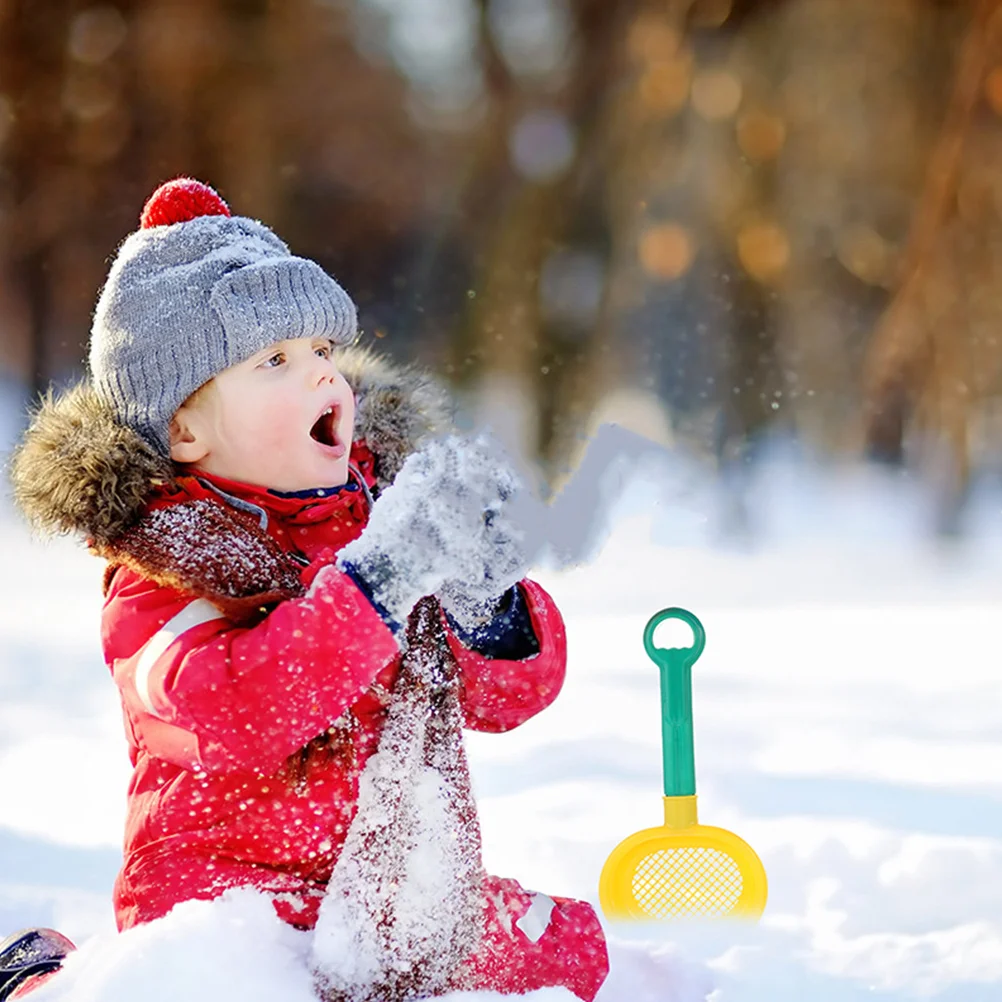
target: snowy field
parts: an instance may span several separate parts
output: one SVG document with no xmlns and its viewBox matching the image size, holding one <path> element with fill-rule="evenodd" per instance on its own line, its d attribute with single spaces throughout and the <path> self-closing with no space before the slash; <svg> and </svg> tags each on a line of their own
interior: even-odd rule
<svg viewBox="0 0 1002 1002">
<path fill-rule="evenodd" d="M 586 562 L 564 568 L 554 559 L 536 573 L 564 611 L 571 646 L 567 684 L 556 705 L 512 734 L 469 737 L 488 867 L 540 890 L 597 900 L 597 877 L 607 853 L 626 835 L 662 821 L 657 674 L 640 641 L 648 617 L 667 604 L 695 611 L 707 629 L 707 650 L 693 671 L 700 820 L 732 829 L 756 847 L 770 876 L 770 902 L 758 927 L 725 923 L 611 929 L 614 971 L 601 1001 L 850 1002 L 863 999 L 986 1002 L 1002 998 L 1002 695 L 998 650 L 1002 602 L 1002 494 L 986 489 L 968 511 L 969 536 L 952 546 L 930 540 L 931 503 L 913 484 L 872 470 L 821 471 L 782 456 L 765 461 L 747 485 L 747 534 L 724 533 L 735 506 L 696 466 L 654 454 L 613 470 L 596 496 L 605 516 L 590 527 Z M 70 543 L 34 543 L 9 513 L 0 516 L 0 541 L 7 573 L 0 605 L 0 930 L 36 924 L 56 926 L 83 946 L 74 963 L 35 998 L 103 1002 L 171 999 L 307 1002 L 306 936 L 282 927 L 252 894 L 221 904 L 184 906 L 162 922 L 115 938 L 109 892 L 117 867 L 128 768 L 116 694 L 99 652 L 100 565 Z M 571 996 L 555 989 L 536 998 L 566 1002 Z M 665 646 L 688 641 L 682 634 L 657 638 Z"/>
</svg>

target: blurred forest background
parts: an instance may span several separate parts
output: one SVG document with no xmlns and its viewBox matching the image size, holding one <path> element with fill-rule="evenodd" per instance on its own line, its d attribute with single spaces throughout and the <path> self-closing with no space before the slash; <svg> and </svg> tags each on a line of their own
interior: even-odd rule
<svg viewBox="0 0 1002 1002">
<path fill-rule="evenodd" d="M 211 182 L 238 213 L 258 217 L 341 280 L 360 304 L 364 341 L 395 358 L 431 366 L 479 408 L 515 421 L 521 447 L 558 480 L 598 421 L 611 420 L 657 440 L 681 440 L 718 463 L 744 461 L 771 435 L 792 436 L 822 456 L 864 455 L 932 471 L 958 495 L 974 472 L 997 470 L 1002 430 L 996 417 L 1002 374 L 1002 0 L 113 0 L 0 0 L 0 373 L 27 394 L 81 372 L 93 304 L 115 247 L 135 227 L 143 200 L 161 180 L 185 173 Z"/>
</svg>

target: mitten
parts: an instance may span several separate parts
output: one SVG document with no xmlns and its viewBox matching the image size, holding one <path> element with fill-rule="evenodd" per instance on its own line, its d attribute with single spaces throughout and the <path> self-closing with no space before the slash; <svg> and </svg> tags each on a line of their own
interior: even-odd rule
<svg viewBox="0 0 1002 1002">
<path fill-rule="evenodd" d="M 464 562 L 442 585 L 436 595 L 452 620 L 465 630 L 471 631 L 494 618 L 510 603 L 511 589 L 526 575 L 542 544 L 545 533 L 545 506 L 533 496 L 499 446 L 480 439 L 478 458 L 492 467 L 504 486 L 500 496 L 485 512 L 484 546 L 478 550 L 477 559 Z"/>
<path fill-rule="evenodd" d="M 446 580 L 436 593 L 441 604 L 454 620 L 466 629 L 473 629 L 494 617 L 499 612 L 502 601 L 511 588 L 527 574 L 530 565 L 525 530 L 502 508 L 486 513 L 485 545 L 478 555 L 479 559 Z"/>
<path fill-rule="evenodd" d="M 511 470 L 494 455 L 483 440 L 471 441 L 452 436 L 432 442 L 408 458 L 394 480 L 374 504 L 366 527 L 358 538 L 343 548 L 338 557 L 338 566 L 353 576 L 398 632 L 419 597 L 436 593 L 448 579 L 461 582 L 480 581 L 495 560 L 498 547 L 512 530 L 496 517 L 516 487 Z"/>
</svg>

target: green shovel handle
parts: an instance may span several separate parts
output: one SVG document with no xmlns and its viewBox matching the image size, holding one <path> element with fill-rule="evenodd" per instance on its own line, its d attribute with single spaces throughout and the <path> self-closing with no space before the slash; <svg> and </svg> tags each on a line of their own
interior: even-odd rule
<svg viewBox="0 0 1002 1002">
<path fill-rule="evenodd" d="M 691 668 L 703 651 L 705 644 L 705 631 L 697 617 L 683 608 L 671 607 L 656 613 L 648 622 L 644 632 L 644 646 L 648 656 L 659 666 L 662 716 L 662 742 L 665 796 L 691 796 L 695 794 L 695 774 L 693 736 Z M 678 619 L 686 623 L 694 633 L 694 644 L 688 648 L 660 648 L 655 646 L 653 640 L 655 629 L 668 619 Z"/>
</svg>

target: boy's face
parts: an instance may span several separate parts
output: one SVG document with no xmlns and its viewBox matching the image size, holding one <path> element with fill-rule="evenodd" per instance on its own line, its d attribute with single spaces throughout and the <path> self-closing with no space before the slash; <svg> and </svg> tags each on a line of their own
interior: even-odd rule
<svg viewBox="0 0 1002 1002">
<path fill-rule="evenodd" d="M 329 340 L 300 338 L 281 341 L 217 375 L 210 385 L 180 407 L 171 424 L 171 457 L 176 461 L 222 477 L 281 491 L 294 491 L 343 485 L 347 480 L 354 419 L 354 400 L 351 390 L 335 364 Z"/>
</svg>

